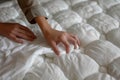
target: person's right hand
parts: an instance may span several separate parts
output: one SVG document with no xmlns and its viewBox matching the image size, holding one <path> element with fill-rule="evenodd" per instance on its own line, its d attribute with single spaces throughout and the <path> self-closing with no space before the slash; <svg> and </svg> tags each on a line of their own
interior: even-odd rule
<svg viewBox="0 0 120 80">
<path fill-rule="evenodd" d="M 36 37 L 32 31 L 28 28 L 24 26 L 17 23 L 0 23 L 0 35 L 4 36 L 14 41 L 19 43 L 23 43 L 23 38 L 24 40 L 33 41 Z"/>
</svg>

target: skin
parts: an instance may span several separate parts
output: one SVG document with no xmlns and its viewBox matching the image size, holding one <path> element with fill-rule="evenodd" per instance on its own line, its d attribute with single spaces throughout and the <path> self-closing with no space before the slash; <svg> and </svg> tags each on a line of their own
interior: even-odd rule
<svg viewBox="0 0 120 80">
<path fill-rule="evenodd" d="M 17 23 L 0 23 L 0 35 L 4 36 L 14 41 L 19 43 L 23 43 L 23 39 L 30 41 L 33 41 L 36 37 L 32 31 L 28 28 L 25 26 L 21 25 Z"/>
<path fill-rule="evenodd" d="M 74 48 L 77 48 L 77 45 L 80 45 L 80 42 L 78 38 L 74 35 L 70 34 L 66 32 L 56 30 L 51 28 L 51 27 L 48 23 L 44 16 L 40 16 L 35 18 L 36 24 L 37 22 L 39 26 L 42 31 L 45 38 L 48 43 L 52 48 L 54 50 L 55 54 L 59 56 L 60 54 L 59 50 L 58 49 L 57 44 L 61 43 L 65 46 L 66 50 L 66 53 L 69 53 L 70 46 L 71 42 L 74 46 Z M 25 26 L 15 23 L 0 23 L 0 35 L 4 36 L 14 41 L 19 43 L 23 43 L 23 38 L 24 40 L 33 41 L 35 38 L 36 40 L 36 37 L 32 31 L 28 28 Z"/>
<path fill-rule="evenodd" d="M 57 44 L 61 43 L 60 42 L 64 44 L 62 45 L 64 45 L 66 49 L 66 53 L 69 53 L 70 49 L 69 51 L 70 47 L 70 43 L 72 43 L 73 44 L 75 49 L 77 48 L 77 45 L 80 45 L 80 42 L 78 38 L 74 35 L 70 34 L 66 32 L 56 30 L 51 28 L 46 19 L 44 18 L 46 17 L 41 16 L 40 17 L 36 17 L 35 20 L 38 24 L 42 31 L 44 35 L 44 36 L 46 39 L 48 43 L 52 48 L 56 54 L 56 55 L 60 55 L 60 53 L 57 47 Z"/>
</svg>

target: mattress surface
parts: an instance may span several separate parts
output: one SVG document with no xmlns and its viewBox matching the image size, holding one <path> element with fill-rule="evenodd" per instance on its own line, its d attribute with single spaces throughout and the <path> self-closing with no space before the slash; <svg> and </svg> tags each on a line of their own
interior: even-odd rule
<svg viewBox="0 0 120 80">
<path fill-rule="evenodd" d="M 120 25 L 120 0 L 39 0 L 48 15 L 48 21 L 52 28 L 62 31 L 65 31 L 72 34 L 77 35 L 80 40 L 81 44 L 77 49 L 74 49 L 73 45 L 71 43 L 70 48 L 70 53 L 66 54 L 64 47 L 60 44 L 59 43 L 58 47 L 60 51 L 60 55 L 59 57 L 55 55 L 55 54 L 51 48 L 46 42 L 41 31 L 36 24 L 30 24 L 26 19 L 24 15 L 18 5 L 16 0 L 12 0 L 14 1 L 5 1 L 4 3 L 0 3 L 0 22 L 18 23 L 26 26 L 34 32 L 37 37 L 37 39 L 32 42 L 24 41 L 24 44 L 22 44 L 16 43 L 6 38 L 7 37 L 0 36 L 0 80 L 120 80 Z"/>
</svg>

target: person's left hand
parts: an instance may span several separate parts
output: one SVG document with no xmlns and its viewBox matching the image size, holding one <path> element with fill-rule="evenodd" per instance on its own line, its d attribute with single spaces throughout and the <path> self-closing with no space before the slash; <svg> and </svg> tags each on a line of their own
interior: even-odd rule
<svg viewBox="0 0 120 80">
<path fill-rule="evenodd" d="M 50 33 L 44 34 L 44 35 L 47 41 L 52 48 L 56 54 L 57 55 L 61 54 L 60 53 L 57 47 L 57 44 L 61 42 L 62 44 L 63 42 L 63 46 L 64 45 L 66 49 L 66 53 L 69 53 L 70 49 L 69 51 L 70 47 L 70 43 L 72 43 L 73 44 L 75 49 L 77 48 L 77 45 L 80 45 L 80 42 L 78 38 L 74 35 L 70 34 L 66 32 L 60 31 L 53 29 L 52 29 L 48 32 Z"/>
<path fill-rule="evenodd" d="M 60 53 L 58 49 L 57 44 L 61 43 L 65 46 L 66 50 L 66 53 L 69 53 L 70 49 L 69 51 L 70 47 L 70 43 L 72 43 L 74 46 L 74 48 L 77 48 L 77 45 L 80 45 L 80 43 L 79 39 L 75 36 L 66 32 L 56 30 L 51 28 L 51 27 L 48 22 L 44 16 L 39 16 L 35 18 L 35 20 L 38 24 L 44 35 L 44 36 L 46 39 L 48 43 L 52 48 L 56 54 L 56 55 L 60 55 Z"/>
</svg>

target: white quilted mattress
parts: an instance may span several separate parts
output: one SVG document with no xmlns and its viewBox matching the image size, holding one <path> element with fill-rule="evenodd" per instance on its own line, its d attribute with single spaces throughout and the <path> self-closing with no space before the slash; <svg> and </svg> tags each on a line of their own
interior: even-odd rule
<svg viewBox="0 0 120 80">
<path fill-rule="evenodd" d="M 24 44 L 19 44 L 12 41 L 2 36 L 0 36 L 0 80 L 120 80 L 120 0 L 40 0 L 41 3 L 49 16 L 48 22 L 50 23 L 52 28 L 59 30 L 63 30 L 74 34 L 78 36 L 81 42 L 81 46 L 74 50 L 72 45 L 70 46 L 71 50 L 69 54 L 66 54 L 64 49 L 65 48 L 60 45 L 58 45 L 61 54 L 59 57 L 55 55 L 51 48 L 47 44 L 40 30 L 39 30 L 37 25 L 32 25 L 28 23 L 15 0 L 11 1 L 7 1 L 3 3 L 0 4 L 0 22 L 13 22 L 20 23 L 20 24 L 28 26 L 37 36 L 38 37 L 35 41 L 31 42 L 25 41 Z"/>
</svg>

